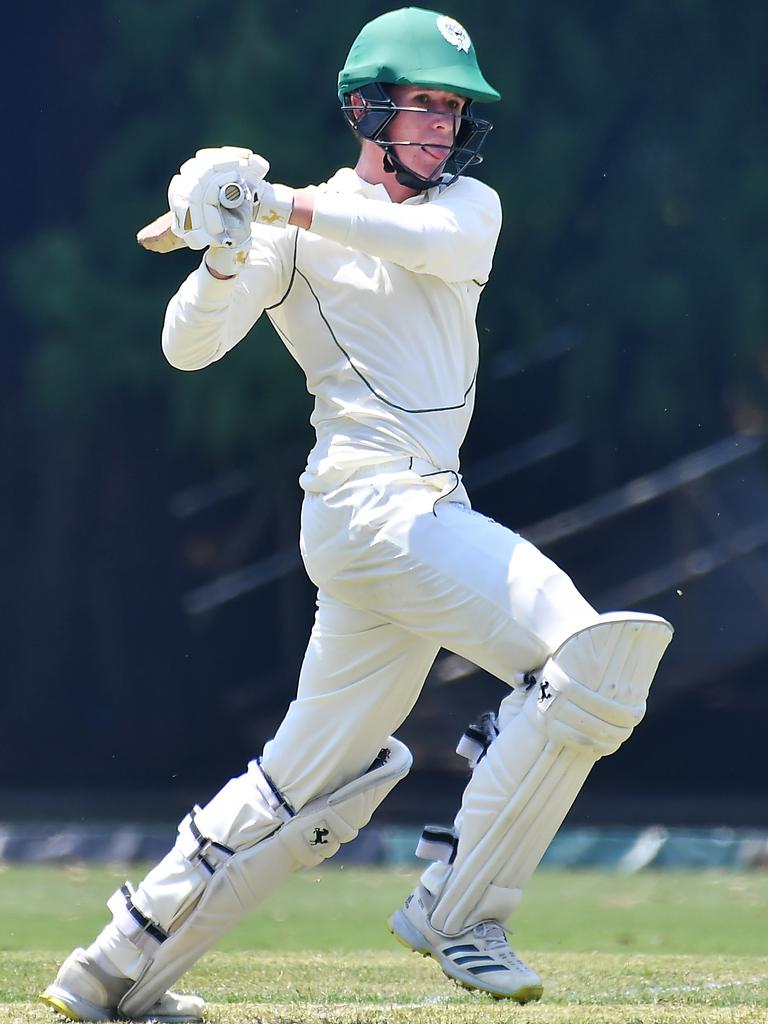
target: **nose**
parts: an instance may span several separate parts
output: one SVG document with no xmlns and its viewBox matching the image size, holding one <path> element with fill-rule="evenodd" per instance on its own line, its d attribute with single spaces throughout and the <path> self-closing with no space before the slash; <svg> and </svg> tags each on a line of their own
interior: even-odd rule
<svg viewBox="0 0 768 1024">
<path fill-rule="evenodd" d="M 433 116 L 433 125 L 441 131 L 454 130 L 456 116 L 453 111 L 446 107 L 442 109 L 436 109 L 431 112 Z"/>
</svg>

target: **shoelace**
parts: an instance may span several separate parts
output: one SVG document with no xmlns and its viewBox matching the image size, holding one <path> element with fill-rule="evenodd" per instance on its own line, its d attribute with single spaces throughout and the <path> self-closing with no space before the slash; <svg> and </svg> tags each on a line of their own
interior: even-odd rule
<svg viewBox="0 0 768 1024">
<path fill-rule="evenodd" d="M 480 922 L 473 930 L 475 935 L 484 941 L 487 950 L 491 952 L 497 951 L 503 954 L 502 958 L 523 966 L 523 963 L 510 947 L 508 942 L 506 929 L 501 924 L 490 922 Z"/>
<path fill-rule="evenodd" d="M 486 922 L 482 922 L 475 927 L 474 932 L 477 937 L 483 939 L 489 949 L 508 945 L 507 941 L 506 932 L 502 925 L 496 923 Z"/>
</svg>

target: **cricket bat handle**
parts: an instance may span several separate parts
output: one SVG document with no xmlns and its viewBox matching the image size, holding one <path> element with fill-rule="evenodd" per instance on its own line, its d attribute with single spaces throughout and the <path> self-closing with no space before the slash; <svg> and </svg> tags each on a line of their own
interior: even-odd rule
<svg viewBox="0 0 768 1024">
<path fill-rule="evenodd" d="M 173 221 L 173 215 L 170 210 L 143 227 L 137 234 L 136 239 L 139 245 L 150 251 L 165 253 L 187 247 L 185 242 L 173 233 L 171 226 Z M 223 184 L 219 191 L 219 203 L 226 208 L 234 209 L 240 206 L 246 197 L 246 192 L 240 182 L 234 181 Z"/>
</svg>

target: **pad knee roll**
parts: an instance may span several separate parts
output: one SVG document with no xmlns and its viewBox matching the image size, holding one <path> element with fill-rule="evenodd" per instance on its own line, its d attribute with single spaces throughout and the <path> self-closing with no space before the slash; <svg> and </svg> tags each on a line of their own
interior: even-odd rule
<svg viewBox="0 0 768 1024">
<path fill-rule="evenodd" d="M 601 617 L 600 623 L 570 637 L 533 677 L 533 692 L 525 703 L 524 712 L 530 722 L 548 739 L 565 747 L 592 752 L 596 759 L 616 751 L 644 716 L 649 689 L 660 658 L 672 635 L 669 624 L 655 616 L 625 618 L 621 612 Z"/>
</svg>

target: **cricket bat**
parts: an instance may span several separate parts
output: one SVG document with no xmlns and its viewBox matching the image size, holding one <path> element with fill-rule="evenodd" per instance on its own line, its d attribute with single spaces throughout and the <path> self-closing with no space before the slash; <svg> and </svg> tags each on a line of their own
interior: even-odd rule
<svg viewBox="0 0 768 1024">
<path fill-rule="evenodd" d="M 136 236 L 137 243 L 149 251 L 164 253 L 187 247 L 185 242 L 173 233 L 171 227 L 173 214 L 169 211 L 160 216 L 140 229 Z"/>
</svg>

